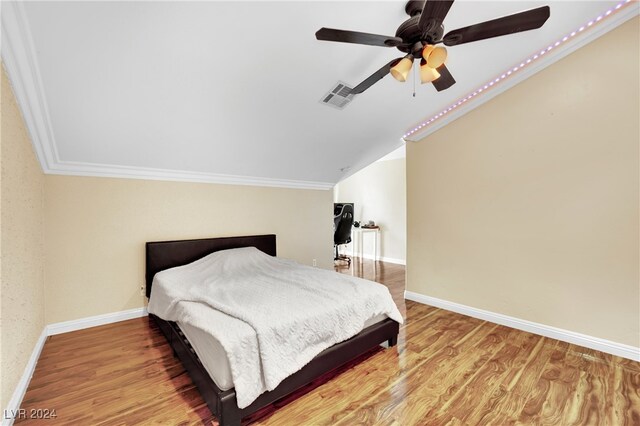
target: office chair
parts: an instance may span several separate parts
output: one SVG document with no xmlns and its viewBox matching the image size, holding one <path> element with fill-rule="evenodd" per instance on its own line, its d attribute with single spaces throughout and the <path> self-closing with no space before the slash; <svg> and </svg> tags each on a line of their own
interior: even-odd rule
<svg viewBox="0 0 640 426">
<path fill-rule="evenodd" d="M 351 242 L 351 231 L 354 219 L 353 214 L 353 205 L 345 204 L 338 215 L 334 216 L 334 241 L 335 253 L 334 262 L 340 260 L 347 261 L 349 266 L 351 262 L 351 258 L 345 255 L 339 255 L 338 248 L 339 245 L 347 244 Z"/>
</svg>

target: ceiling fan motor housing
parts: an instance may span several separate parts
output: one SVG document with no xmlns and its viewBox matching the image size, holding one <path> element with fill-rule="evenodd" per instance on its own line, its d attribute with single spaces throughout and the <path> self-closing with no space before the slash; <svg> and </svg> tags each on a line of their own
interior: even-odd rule
<svg viewBox="0 0 640 426">
<path fill-rule="evenodd" d="M 396 46 L 398 49 L 406 53 L 416 53 L 414 50 L 416 43 L 431 44 L 441 40 L 444 33 L 444 28 L 442 25 L 435 27 L 432 24 L 431 28 L 424 32 L 418 26 L 420 16 L 419 14 L 403 22 L 398 28 L 396 32 L 396 36 L 402 39 L 407 45 Z"/>
</svg>

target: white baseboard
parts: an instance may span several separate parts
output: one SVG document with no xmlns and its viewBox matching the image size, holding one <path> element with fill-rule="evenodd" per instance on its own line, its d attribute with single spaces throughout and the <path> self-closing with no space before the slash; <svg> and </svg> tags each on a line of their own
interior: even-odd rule
<svg viewBox="0 0 640 426">
<path fill-rule="evenodd" d="M 20 407 L 44 345 L 48 336 L 94 327 L 141 317 L 148 315 L 147 308 L 142 307 L 128 310 L 100 315 L 68 321 L 50 324 L 45 326 L 33 350 L 24 372 L 13 393 L 12 397 L 7 406 L 2 413 L 2 426 L 8 426 L 13 424 L 15 415 Z"/>
<path fill-rule="evenodd" d="M 98 326 L 127 320 L 147 316 L 147 309 L 143 307 L 128 310 L 89 317 L 68 321 L 50 324 L 46 327 L 47 335 L 51 336 L 59 334 Z"/>
<path fill-rule="evenodd" d="M 640 362 L 640 347 L 636 347 L 607 340 L 571 331 L 500 314 L 432 297 L 409 291 L 405 291 L 405 299 L 432 306 L 517 329 L 552 338 L 629 359 Z"/>
<path fill-rule="evenodd" d="M 385 262 L 402 265 L 406 265 L 406 259 L 403 259 L 387 257 L 380 256 L 379 255 L 378 260 Z M 373 254 L 365 253 L 363 253 L 362 258 L 365 259 L 373 260 L 374 258 Z M 351 256 L 351 251 L 349 250 L 339 250 L 339 253 L 344 255 Z M 353 257 L 361 257 L 357 255 L 356 255 Z"/>
<path fill-rule="evenodd" d="M 379 255 L 378 260 L 389 263 L 404 265 L 406 265 L 406 260 L 402 259 L 387 257 L 380 256 Z M 372 254 L 363 254 L 362 258 L 372 260 L 375 258 Z"/>
<path fill-rule="evenodd" d="M 21 377 L 6 408 L 2 411 L 2 426 L 8 426 L 13 424 L 17 413 L 34 372 L 38 360 L 48 336 L 46 333 L 47 328 L 45 326 L 33 349 L 32 353 Z"/>
</svg>

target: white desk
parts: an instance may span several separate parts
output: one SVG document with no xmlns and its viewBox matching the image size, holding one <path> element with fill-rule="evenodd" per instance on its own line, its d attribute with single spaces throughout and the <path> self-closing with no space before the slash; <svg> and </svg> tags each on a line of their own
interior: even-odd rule
<svg viewBox="0 0 640 426">
<path fill-rule="evenodd" d="M 351 244 L 352 251 L 352 257 L 354 257 L 356 245 L 359 243 L 359 253 L 361 260 L 363 257 L 363 242 L 365 234 L 373 234 L 374 238 L 374 261 L 378 261 L 378 246 L 379 242 L 380 228 L 372 228 L 352 227 L 352 246 Z"/>
</svg>

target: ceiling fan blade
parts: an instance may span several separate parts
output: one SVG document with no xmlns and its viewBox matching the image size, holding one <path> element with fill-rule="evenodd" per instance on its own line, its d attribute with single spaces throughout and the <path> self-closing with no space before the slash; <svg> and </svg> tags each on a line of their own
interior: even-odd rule
<svg viewBox="0 0 640 426">
<path fill-rule="evenodd" d="M 466 27 L 454 30 L 446 34 L 443 39 L 445 45 L 450 46 L 511 34 L 539 28 L 546 22 L 550 15 L 550 9 L 548 5 L 542 7 L 495 19 Z"/>
<path fill-rule="evenodd" d="M 351 90 L 349 94 L 359 94 L 363 92 L 388 74 L 390 73 L 390 69 L 399 61 L 403 58 L 396 58 L 385 65 L 371 75 Z"/>
<path fill-rule="evenodd" d="M 456 83 L 456 81 L 451 74 L 444 64 L 439 67 L 436 70 L 440 73 L 440 77 L 432 82 L 437 91 L 441 91 L 447 89 Z"/>
<path fill-rule="evenodd" d="M 325 28 L 324 27 L 316 32 L 316 36 L 317 40 L 351 43 L 384 47 L 396 47 L 404 44 L 402 38 L 373 34 L 344 30 Z"/>
<path fill-rule="evenodd" d="M 418 26 L 423 33 L 431 32 L 442 24 L 442 23 L 453 3 L 453 0 L 426 0 L 421 13 L 420 20 Z"/>
</svg>

